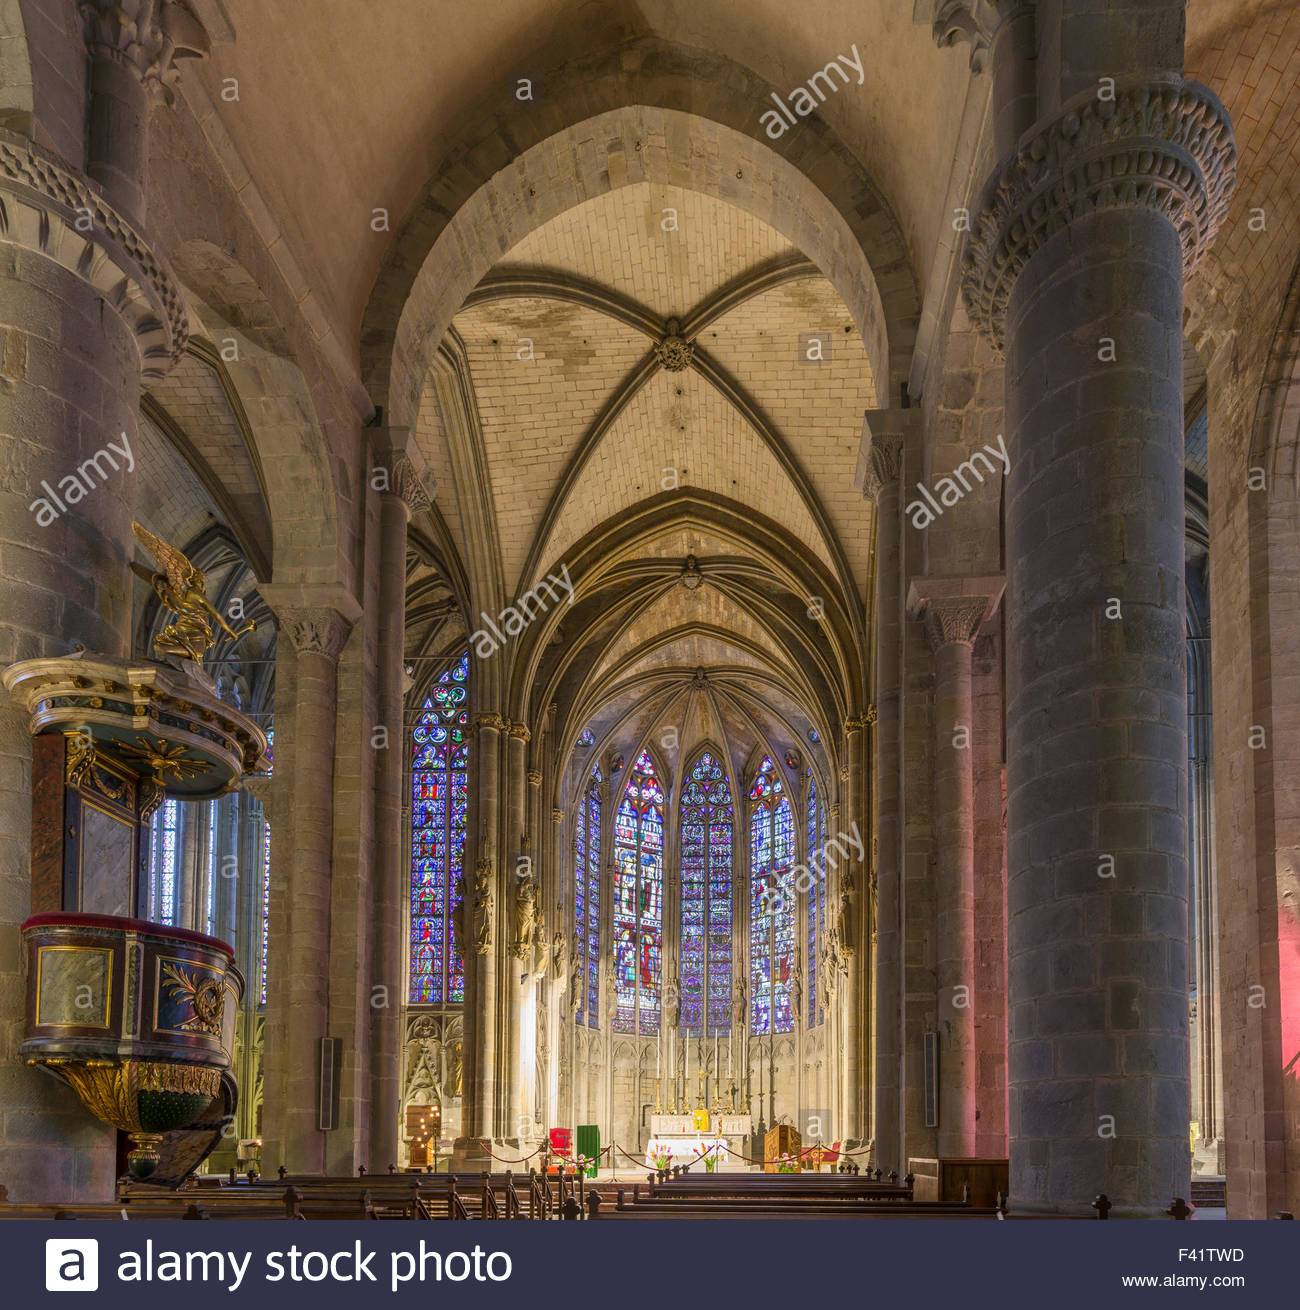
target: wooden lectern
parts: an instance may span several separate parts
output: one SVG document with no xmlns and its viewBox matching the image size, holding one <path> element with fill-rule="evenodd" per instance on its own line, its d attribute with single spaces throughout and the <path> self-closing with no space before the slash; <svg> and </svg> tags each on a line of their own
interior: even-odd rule
<svg viewBox="0 0 1300 1310">
<path fill-rule="evenodd" d="M 764 1155 L 764 1170 L 767 1174 L 781 1172 L 780 1157 L 787 1154 L 793 1157 L 795 1173 L 800 1169 L 799 1163 L 801 1142 L 799 1134 L 793 1126 L 780 1124 L 773 1127 L 766 1132 Z"/>
</svg>

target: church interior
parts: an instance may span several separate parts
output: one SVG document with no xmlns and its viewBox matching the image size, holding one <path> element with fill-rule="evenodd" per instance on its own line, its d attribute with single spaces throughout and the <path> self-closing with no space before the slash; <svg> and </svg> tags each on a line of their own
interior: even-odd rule
<svg viewBox="0 0 1300 1310">
<path fill-rule="evenodd" d="M 357 1196 L 407 1217 L 707 1217 L 741 1212 L 1095 1218 L 1290 1218 L 1300 1205 L 1300 16 L 1291 0 L 696 0 L 377 1 L 358 13 L 302 0 L 0 0 L 0 1215 L 257 1214 L 345 1215 Z"/>
</svg>

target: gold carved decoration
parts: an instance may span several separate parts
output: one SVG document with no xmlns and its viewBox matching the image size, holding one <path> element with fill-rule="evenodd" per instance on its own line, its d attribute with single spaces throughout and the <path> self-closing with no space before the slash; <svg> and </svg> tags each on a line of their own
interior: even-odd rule
<svg viewBox="0 0 1300 1310">
<path fill-rule="evenodd" d="M 93 739 L 83 732 L 67 733 L 68 753 L 66 764 L 66 781 L 70 786 L 98 790 L 109 799 L 122 801 L 129 785 L 123 780 L 117 784 L 99 768 L 99 760 Z"/>
<path fill-rule="evenodd" d="M 139 761 L 152 772 L 159 782 L 163 782 L 169 773 L 179 780 L 190 778 L 207 771 L 211 765 L 206 761 L 190 759 L 186 754 L 184 746 L 179 744 L 171 746 L 160 740 L 154 745 L 147 736 L 137 736 L 135 746 L 123 745 L 119 748 L 123 753 Z"/>
<path fill-rule="evenodd" d="M 181 995 L 189 1000 L 195 1016 L 181 1024 L 180 1028 L 185 1031 L 194 1030 L 220 1036 L 223 1001 L 221 980 L 210 975 L 205 976 L 196 981 L 192 975 L 174 963 L 167 962 L 162 964 L 162 975 L 166 982 L 167 989 L 174 995 Z"/>
<path fill-rule="evenodd" d="M 184 1095 L 200 1095 L 213 1098 L 219 1094 L 221 1073 L 219 1069 L 179 1064 L 138 1061 L 114 1062 L 46 1059 L 32 1062 L 45 1064 L 71 1085 L 86 1108 L 103 1122 L 129 1133 L 141 1133 L 137 1094 L 142 1091 L 165 1092 Z"/>
<path fill-rule="evenodd" d="M 131 569 L 152 587 L 164 607 L 176 615 L 175 622 L 168 624 L 154 640 L 154 650 L 159 656 L 173 655 L 199 662 L 214 642 L 212 620 L 233 639 L 255 630 L 255 623 L 251 620 L 239 631 L 233 630 L 206 597 L 206 577 L 178 550 L 160 539 L 134 521 L 132 527 L 137 538 L 149 553 L 162 567 L 162 571 L 153 573 L 132 561 Z"/>
</svg>

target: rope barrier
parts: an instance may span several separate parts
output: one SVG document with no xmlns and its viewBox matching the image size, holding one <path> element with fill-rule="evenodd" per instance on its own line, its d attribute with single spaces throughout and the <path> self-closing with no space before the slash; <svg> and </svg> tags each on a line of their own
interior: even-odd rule
<svg viewBox="0 0 1300 1310">
<path fill-rule="evenodd" d="M 512 1160 L 495 1155 L 491 1150 L 486 1141 L 481 1140 L 481 1144 L 485 1152 L 493 1159 L 501 1163 L 513 1165 L 526 1163 L 541 1153 L 544 1147 L 540 1146 L 534 1151 L 518 1160 Z"/>
</svg>

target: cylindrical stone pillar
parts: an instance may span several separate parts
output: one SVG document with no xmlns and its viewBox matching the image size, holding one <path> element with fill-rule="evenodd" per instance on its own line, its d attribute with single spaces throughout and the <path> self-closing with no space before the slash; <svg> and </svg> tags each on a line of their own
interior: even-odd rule
<svg viewBox="0 0 1300 1310">
<path fill-rule="evenodd" d="M 1011 1200 L 1015 1209 L 1086 1213 L 1095 1194 L 1106 1191 L 1119 1215 L 1157 1216 L 1189 1182 L 1188 1091 L 1185 616 L 1181 348 L 1182 282 L 1226 212 L 1233 162 L 1230 125 L 1213 94 L 1179 77 L 1120 79 L 1112 99 L 1085 92 L 1070 101 L 991 178 L 967 257 L 965 292 L 971 319 L 1005 345 L 1010 466 L 1007 477 L 1009 1041 Z"/>
<path fill-rule="evenodd" d="M 531 854 L 525 851 L 526 769 L 527 744 L 532 734 L 523 723 L 510 723 L 507 736 L 506 787 L 506 831 L 505 846 L 510 862 L 509 872 L 503 871 L 505 943 L 503 955 L 505 972 L 503 981 L 505 1046 L 500 1064 L 502 1135 L 514 1142 L 521 1136 L 521 1085 L 523 1056 L 521 1041 L 523 1006 L 531 990 L 528 975 L 531 954 L 517 938 L 516 904 L 524 877 L 536 877 L 531 865 Z M 530 865 L 523 864 L 526 855 Z"/>
<path fill-rule="evenodd" d="M 333 769 L 338 661 L 353 621 L 332 606 L 282 603 L 262 590 L 278 616 L 277 671 L 276 809 L 286 817 L 272 826 L 272 867 L 270 957 L 265 1036 L 264 1169 L 283 1163 L 294 1173 L 324 1172 L 326 1138 L 318 1125 L 321 1038 L 329 1036 L 330 893 L 333 862 Z"/>
<path fill-rule="evenodd" d="M 26 658 L 69 655 L 79 642 L 89 651 L 123 658 L 130 654 L 132 533 L 138 455 L 137 420 L 142 378 L 159 379 L 184 347 L 188 328 L 180 289 L 132 227 L 60 159 L 24 138 L 0 131 L 0 198 L 6 219 L 0 234 L 0 615 L 0 667 Z M 26 1015 L 26 980 L 12 951 L 0 965 L 0 1168 L 14 1200 L 111 1198 L 114 1178 L 114 1135 L 87 1114 L 71 1091 L 16 1059 Z M 0 844 L 9 853 L 0 870 L 0 933 L 13 935 L 30 911 L 32 743 L 25 714 L 5 697 L 0 711 Z"/>
<path fill-rule="evenodd" d="M 958 1158 L 975 1156 L 976 1112 L 974 858 L 974 785 L 972 735 L 972 650 L 974 639 L 990 608 L 988 595 L 958 595 L 925 599 L 923 618 L 934 655 L 935 677 L 933 720 L 933 822 L 936 844 L 935 883 L 936 907 L 936 1014 L 940 1037 L 938 1150 L 941 1157 Z"/>
<path fill-rule="evenodd" d="M 473 970 L 472 1014 L 466 1018 L 466 1078 L 462 1103 L 469 1112 L 469 1126 L 463 1131 L 466 1138 L 480 1139 L 501 1137 L 496 1112 L 498 1079 L 497 957 L 501 948 L 498 911 L 505 881 L 498 876 L 500 734 L 505 724 L 496 713 L 482 713 L 475 717 L 479 824 L 477 865 L 473 877 L 467 880 L 465 920 L 470 952 L 465 961 L 467 979 Z"/>
<path fill-rule="evenodd" d="M 900 581 L 901 499 L 899 473 L 904 440 L 902 436 L 871 433 L 870 477 L 866 490 L 876 501 L 875 700 L 877 883 L 873 1111 L 876 1168 L 903 1173 L 900 1098 L 901 1011 L 900 958 L 901 834 L 900 819 L 900 628 L 902 599 Z"/>
<path fill-rule="evenodd" d="M 862 1143 L 866 1134 L 865 1111 L 868 1088 L 862 1069 L 865 1020 L 864 993 L 866 985 L 864 975 L 869 953 L 865 927 L 865 865 L 857 851 L 866 847 L 864 756 L 864 717 L 852 716 L 845 721 L 845 765 L 840 774 L 844 785 L 843 806 L 850 855 L 838 875 L 839 913 L 839 939 L 846 967 L 840 993 L 842 1023 L 839 1071 L 840 1075 L 841 1136 L 845 1143 Z"/>
<path fill-rule="evenodd" d="M 388 461 L 389 489 L 381 495 L 377 680 L 378 719 L 388 730 L 388 749 L 378 753 L 375 781 L 375 858 L 373 892 L 373 983 L 384 987 L 388 1005 L 371 1009 L 370 1159 L 375 1166 L 399 1160 L 399 1132 L 401 1028 L 404 998 L 401 992 L 404 969 L 403 902 L 408 873 L 403 838 L 403 786 L 406 732 L 403 718 L 406 560 L 407 529 L 412 510 L 428 503 L 406 455 L 393 452 L 378 457 Z"/>
</svg>

